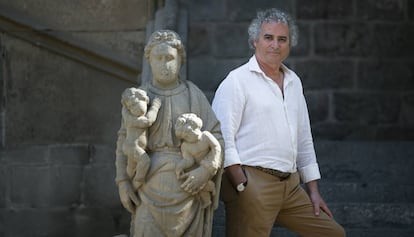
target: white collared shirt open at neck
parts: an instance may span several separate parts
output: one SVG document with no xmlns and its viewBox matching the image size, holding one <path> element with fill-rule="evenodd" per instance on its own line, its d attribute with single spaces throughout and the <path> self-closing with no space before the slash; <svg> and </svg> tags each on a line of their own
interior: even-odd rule
<svg viewBox="0 0 414 237">
<path fill-rule="evenodd" d="M 260 68 L 254 55 L 247 63 L 232 71 L 220 85 L 215 95 L 212 105 L 217 117 L 221 123 L 221 128 L 225 144 L 225 158 L 224 163 L 225 167 L 236 164 L 264 167 L 292 173 L 298 170 L 304 183 L 321 178 L 316 158 L 313 143 L 307 107 L 303 92 L 301 81 L 295 73 L 283 65 L 284 77 L 284 94 L 276 83 L 264 74 Z"/>
</svg>

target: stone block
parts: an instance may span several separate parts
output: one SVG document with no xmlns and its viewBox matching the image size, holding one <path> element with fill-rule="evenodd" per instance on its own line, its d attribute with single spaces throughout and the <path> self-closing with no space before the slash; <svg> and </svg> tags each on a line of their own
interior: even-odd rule
<svg viewBox="0 0 414 237">
<path fill-rule="evenodd" d="M 372 38 L 376 40 L 371 40 L 371 48 L 373 49 L 372 56 L 378 56 L 376 57 L 386 58 L 411 59 L 414 52 L 414 46 L 412 43 L 414 39 L 414 27 L 409 23 L 405 23 L 397 22 L 392 24 L 375 24 L 373 28 L 373 33 Z"/>
<path fill-rule="evenodd" d="M 414 20 L 414 2 L 412 1 L 407 1 L 407 8 L 406 8 L 408 12 L 408 15 L 410 20 Z"/>
<path fill-rule="evenodd" d="M 227 76 L 230 71 L 234 69 L 238 66 L 246 62 L 249 59 L 236 59 L 232 60 L 218 59 L 203 57 L 189 59 L 188 65 L 189 63 L 189 80 L 194 82 L 201 90 L 206 91 L 211 91 L 215 92 L 222 80 Z"/>
<path fill-rule="evenodd" d="M 316 55 L 321 56 L 367 56 L 372 55 L 372 45 L 373 43 L 369 25 L 364 23 L 323 23 L 315 23 L 314 33 L 315 35 L 314 42 L 315 46 L 314 50 Z"/>
<path fill-rule="evenodd" d="M 212 46 L 212 40 L 213 36 L 212 35 L 211 24 L 201 23 L 190 23 L 189 30 L 189 37 L 187 49 L 187 53 L 190 59 L 192 58 L 190 57 L 203 56 L 210 55 L 211 50 Z"/>
<path fill-rule="evenodd" d="M 102 165 L 108 165 L 112 166 L 115 162 L 115 158 L 116 140 L 115 140 L 112 145 L 91 145 L 89 146 L 91 158 L 91 162 L 95 165 L 95 164 Z"/>
<path fill-rule="evenodd" d="M 298 0 L 296 4 L 297 19 L 306 19 L 311 20 L 318 19 L 342 19 L 340 20 L 347 19 L 353 17 L 353 7 L 352 3 L 348 1 L 334 0 L 320 0 L 312 1 L 302 0 Z"/>
<path fill-rule="evenodd" d="M 401 109 L 401 100 L 399 95 L 394 93 L 370 93 L 362 92 L 346 93 L 339 92 L 334 94 L 335 117 L 339 121 L 353 122 L 359 124 L 381 124 L 396 123 L 398 122 Z"/>
<path fill-rule="evenodd" d="M 6 121 L 6 140 L 9 145 L 24 143 L 33 143 L 37 144 L 53 142 L 62 143 L 106 143 L 113 143 L 116 139 L 116 135 L 120 122 L 120 94 L 127 87 L 132 85 L 128 82 L 117 80 L 110 75 L 106 75 L 100 72 L 92 70 L 87 67 L 34 47 L 17 40 L 7 39 L 7 50 L 19 56 L 11 59 L 9 71 L 13 71 L 13 83 L 8 93 L 8 109 Z"/>
<path fill-rule="evenodd" d="M 414 156 L 414 149 L 413 142 L 394 141 L 384 142 L 365 142 L 361 141 L 357 142 L 339 142 L 315 141 L 315 148 L 320 168 L 325 180 L 332 182 L 348 182 L 371 185 L 376 183 L 383 184 L 414 185 L 414 175 L 411 168 L 414 167 L 414 160 L 406 158 Z"/>
<path fill-rule="evenodd" d="M 3 223 L 5 224 L 5 237 L 45 236 L 57 236 L 68 237 L 79 236 L 76 232 L 76 225 L 72 211 L 65 209 L 56 210 L 44 209 L 11 209 L 5 214 L 7 217 Z"/>
<path fill-rule="evenodd" d="M 72 32 L 64 32 L 69 36 L 73 38 L 78 40 L 81 46 L 91 47 L 93 48 L 100 49 L 103 53 L 107 52 L 114 57 L 114 60 L 120 59 L 130 63 L 137 66 L 137 68 L 141 68 L 143 55 L 145 44 L 145 37 L 146 33 L 144 29 L 140 30 L 136 30 L 116 31 L 97 31 L 87 32 L 83 31 L 79 32 L 78 31 Z M 101 52 L 97 50 L 99 53 Z"/>
<path fill-rule="evenodd" d="M 118 207 L 121 205 L 120 202 L 117 187 L 115 183 L 115 165 L 110 166 L 106 166 L 96 165 L 97 166 L 85 167 L 85 183 L 83 188 L 84 198 L 84 202 L 87 207 L 104 207 L 109 208 Z"/>
<path fill-rule="evenodd" d="M 59 167 L 37 166 L 16 166 L 11 168 L 10 185 L 11 204 L 16 205 L 30 207 L 50 207 L 79 205 L 81 196 L 80 195 L 80 190 L 82 175 L 82 168 L 78 167 Z"/>
<path fill-rule="evenodd" d="M 42 22 L 48 22 L 47 29 L 66 31 L 90 31 L 94 32 L 99 31 L 125 31 L 137 29 L 144 29 L 150 16 L 148 12 L 150 1 L 144 0 L 105 1 L 97 0 L 84 1 L 80 0 L 68 1 L 53 1 L 47 0 L 33 1 L 17 0 L 13 1 L 1 0 L 0 4 L 9 9 L 20 12 L 20 14 Z"/>
<path fill-rule="evenodd" d="M 414 94 L 410 93 L 411 94 L 404 95 L 402 101 L 402 115 L 403 125 L 405 125 L 411 128 L 412 129 L 414 129 L 414 119 L 413 121 L 414 115 Z"/>
<path fill-rule="evenodd" d="M 354 85 L 354 81 L 352 80 L 354 72 L 354 65 L 351 61 L 347 60 L 334 60 L 314 60 L 298 61 L 295 65 L 295 72 L 298 74 L 302 81 L 305 91 L 309 89 L 337 89 L 352 88 Z"/>
<path fill-rule="evenodd" d="M 377 228 L 348 228 L 346 229 L 347 235 L 349 237 L 378 237 L 382 236 L 387 237 L 391 236 L 400 237 L 410 237 L 414 236 L 414 230 L 411 228 L 385 228 L 379 227 Z"/>
<path fill-rule="evenodd" d="M 98 236 L 113 236 L 121 234 L 129 234 L 130 216 L 129 212 L 128 212 L 122 208 L 81 208 L 76 210 L 73 215 L 76 222 L 76 235 L 72 235 L 81 237 Z"/>
<path fill-rule="evenodd" d="M 193 0 L 189 1 L 186 2 L 188 2 L 187 7 L 192 10 L 189 11 L 189 22 L 211 21 L 217 21 L 224 20 L 227 18 L 226 13 L 226 9 L 223 5 L 221 0 L 212 0 L 208 1 L 200 0 Z"/>
<path fill-rule="evenodd" d="M 72 207 L 76 206 L 81 205 L 81 188 L 83 184 L 84 171 L 83 167 L 79 166 L 60 166 L 56 167 L 51 167 L 50 174 L 50 188 L 47 192 L 47 195 L 45 197 L 48 202 L 49 206 L 54 207 Z"/>
<path fill-rule="evenodd" d="M 369 228 L 373 229 L 379 227 L 384 228 L 407 229 L 409 230 L 412 226 L 414 222 L 414 206 L 412 203 L 390 204 L 386 203 L 382 204 L 360 203 L 351 203 L 347 204 L 331 204 L 330 208 L 334 215 L 336 220 L 346 228 Z"/>
<path fill-rule="evenodd" d="M 322 196 L 327 203 L 409 203 L 414 201 L 414 183 L 410 184 L 400 184 L 397 182 L 387 182 L 389 183 L 381 182 L 351 182 L 345 181 L 341 182 L 333 181 L 331 182 L 329 178 L 325 177 L 325 170 L 324 166 L 320 166 L 322 178 L 319 184 L 319 189 Z"/>
<path fill-rule="evenodd" d="M 253 53 L 249 50 L 248 39 L 248 35 L 247 31 L 248 25 L 243 23 L 231 23 L 229 24 L 226 23 L 222 24 L 216 24 L 214 31 L 212 47 L 213 51 L 213 55 L 217 58 L 236 58 L 247 57 Z"/>
<path fill-rule="evenodd" d="M 374 125 L 360 124 L 349 122 L 343 122 L 328 121 L 321 123 L 315 123 L 311 124 L 312 128 L 313 134 L 314 139 L 319 140 L 337 140 L 341 141 L 346 140 L 346 141 L 351 140 L 364 140 L 362 141 L 371 140 L 376 140 L 377 136 L 378 126 Z"/>
<path fill-rule="evenodd" d="M 6 166 L 0 162 L 0 191 L 1 189 L 0 196 L 0 210 L 3 208 L 7 207 L 6 198 L 8 194 L 7 184 L 8 178 L 6 172 Z M 0 216 L 0 223 L 2 223 L 1 220 L 1 213 Z M 1 232 L 1 224 L 0 226 L 0 234 Z M 2 236 L 1 233 L 0 236 Z"/>
<path fill-rule="evenodd" d="M 328 94 L 326 93 L 306 93 L 305 91 L 305 97 L 307 101 L 308 110 L 311 123 L 311 124 L 325 121 L 330 118 L 329 117 L 329 112 L 331 108 L 330 107 L 330 99 Z"/>
<path fill-rule="evenodd" d="M 360 18 L 364 20 L 403 20 L 404 18 L 406 8 L 405 7 L 406 2 L 399 0 L 392 0 L 394 1 L 386 0 L 371 0 L 367 1 L 356 1 L 356 15 Z"/>
<path fill-rule="evenodd" d="M 89 146 L 85 144 L 70 145 L 66 145 L 62 144 L 64 145 L 53 145 L 49 147 L 50 152 L 49 150 L 50 161 L 52 164 L 65 165 L 74 165 L 81 166 L 89 163 L 90 161 L 90 150 Z"/>
<path fill-rule="evenodd" d="M 295 46 L 291 48 L 290 56 L 288 57 L 291 57 L 296 58 L 294 57 L 308 56 L 311 52 L 311 48 L 310 44 L 311 40 L 311 35 L 310 31 L 311 25 L 309 24 L 304 23 L 300 22 L 297 22 L 298 27 L 299 29 L 298 44 Z"/>
<path fill-rule="evenodd" d="M 1 222 L 0 227 L 0 236 L 6 237 L 5 232 L 6 227 L 5 224 L 5 217 L 6 209 L 3 209 L 1 206 L 0 209 L 0 224 Z"/>
<path fill-rule="evenodd" d="M 27 165 L 32 164 L 41 165 L 45 165 L 49 163 L 48 157 L 48 153 L 49 151 L 47 146 L 39 146 L 33 145 L 35 146 L 21 146 L 15 147 L 2 151 L 2 156 L 4 156 L 4 162 L 6 162 L 10 164 L 23 164 Z"/>
<path fill-rule="evenodd" d="M 228 0 L 225 6 L 227 10 L 226 15 L 230 21 L 234 21 L 241 22 L 246 21 L 250 22 L 252 19 L 256 17 L 256 13 L 260 10 L 264 10 L 270 8 L 278 8 L 291 14 L 293 14 L 293 6 L 294 2 L 287 0 L 273 0 L 275 1 L 259 0 L 254 1 L 246 0 Z"/>
<path fill-rule="evenodd" d="M 371 61 L 359 62 L 358 67 L 358 87 L 367 90 L 395 91 L 407 91 L 414 90 L 414 85 L 413 81 L 414 75 L 414 63 L 408 61 L 406 62 L 399 62 L 379 61 Z"/>
</svg>

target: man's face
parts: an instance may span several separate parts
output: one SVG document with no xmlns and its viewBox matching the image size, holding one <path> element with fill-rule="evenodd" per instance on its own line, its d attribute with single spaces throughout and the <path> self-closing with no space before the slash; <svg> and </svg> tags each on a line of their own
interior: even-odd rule
<svg viewBox="0 0 414 237">
<path fill-rule="evenodd" d="M 152 69 L 153 77 L 154 82 L 158 85 L 164 87 L 169 87 L 176 84 L 178 80 L 178 76 L 180 68 L 181 63 L 181 59 L 178 54 L 177 49 L 174 48 L 165 43 L 157 45 L 151 50 L 150 59 L 150 64 Z"/>
<path fill-rule="evenodd" d="M 290 51 L 289 30 L 286 24 L 273 21 L 269 22 L 264 22 L 261 27 L 261 31 L 258 38 L 254 43 L 255 49 L 255 54 L 258 59 L 262 62 L 269 65 L 279 65 L 284 60 L 288 57 Z"/>
</svg>

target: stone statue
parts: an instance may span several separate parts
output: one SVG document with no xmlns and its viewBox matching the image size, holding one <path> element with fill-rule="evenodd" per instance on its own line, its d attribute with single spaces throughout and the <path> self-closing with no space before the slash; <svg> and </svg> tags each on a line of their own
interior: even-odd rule
<svg viewBox="0 0 414 237">
<path fill-rule="evenodd" d="M 183 158 L 176 166 L 176 174 L 178 179 L 188 178 L 188 173 L 183 172 L 187 169 L 194 167 L 195 162 L 196 164 L 205 166 L 213 174 L 217 173 L 212 163 L 220 160 L 221 152 L 221 145 L 211 133 L 207 131 L 201 131 L 202 121 L 198 116 L 192 113 L 181 114 L 176 121 L 175 128 L 176 136 L 183 140 L 181 147 L 181 151 Z M 211 196 L 216 196 L 215 187 L 215 182 L 209 181 L 200 194 L 203 209 L 211 204 Z"/>
<path fill-rule="evenodd" d="M 160 99 L 156 98 L 147 113 L 147 106 L 149 102 L 149 99 L 145 91 L 137 88 L 127 88 L 123 93 L 121 98 L 123 123 L 126 129 L 126 137 L 122 147 L 123 153 L 128 157 L 127 164 L 127 173 L 132 182 L 134 189 L 138 189 L 144 181 L 150 166 L 150 159 L 145 150 L 147 143 L 147 130 L 154 122 L 161 104 Z"/>
<path fill-rule="evenodd" d="M 221 180 L 223 157 L 222 151 L 223 143 L 219 123 L 208 101 L 201 90 L 195 86 L 192 82 L 180 79 L 179 72 L 186 59 L 184 47 L 177 33 L 167 30 L 160 30 L 152 34 L 145 48 L 145 56 L 150 65 L 152 73 L 151 81 L 140 86 L 139 90 L 144 90 L 152 104 L 146 115 L 149 124 L 153 122 L 149 127 L 145 129 L 147 143 L 139 146 L 146 152 L 138 154 L 147 154 L 150 162 L 148 173 L 137 168 L 128 168 L 129 155 L 124 152 L 124 147 L 128 140 L 128 128 L 126 118 L 123 119 L 118 134 L 116 154 L 116 180 L 122 205 L 131 213 L 130 237 L 155 236 L 211 236 L 213 212 L 217 207 Z M 188 123 L 193 126 L 184 137 L 178 134 L 175 127 L 177 123 Z M 194 114 L 199 120 L 194 126 L 192 118 L 182 121 L 182 117 L 189 113 Z M 139 171 L 145 178 L 138 185 L 134 185 L 134 178 Z M 156 114 L 156 120 L 151 122 L 150 113 Z M 133 149 L 137 149 L 136 143 L 132 143 Z"/>
</svg>

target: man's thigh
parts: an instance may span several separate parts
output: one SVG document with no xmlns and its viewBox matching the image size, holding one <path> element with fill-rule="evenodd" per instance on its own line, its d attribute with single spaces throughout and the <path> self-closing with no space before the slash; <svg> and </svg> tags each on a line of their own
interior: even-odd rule
<svg viewBox="0 0 414 237">
<path fill-rule="evenodd" d="M 276 220 L 277 223 L 304 237 L 345 237 L 345 230 L 337 222 L 322 211 L 321 211 L 319 216 L 314 216 L 313 206 L 309 197 L 305 190 L 299 185 L 297 187 L 292 189 L 289 194 L 283 205 Z"/>
<path fill-rule="evenodd" d="M 226 230 L 227 236 L 249 237 L 253 236 L 258 237 L 268 237 L 272 228 L 282 202 L 285 184 L 275 177 L 251 167 L 244 167 L 248 180 L 247 188 L 242 192 L 237 192 L 231 185 L 225 174 L 223 175 L 222 190 L 221 192 L 222 198 L 225 204 L 226 216 Z"/>
</svg>

